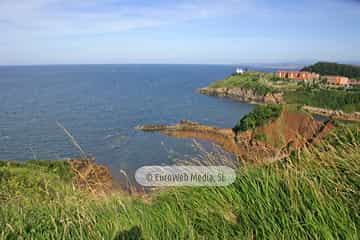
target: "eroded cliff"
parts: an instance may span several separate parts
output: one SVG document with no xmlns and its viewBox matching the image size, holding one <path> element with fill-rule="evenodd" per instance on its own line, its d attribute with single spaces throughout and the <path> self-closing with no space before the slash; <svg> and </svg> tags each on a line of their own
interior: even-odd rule
<svg viewBox="0 0 360 240">
<path fill-rule="evenodd" d="M 229 88 L 218 88 L 204 87 L 197 90 L 201 93 L 214 96 L 218 96 L 227 97 L 240 101 L 257 103 L 276 104 L 284 103 L 283 94 L 284 93 L 268 93 L 264 95 L 259 94 L 255 91 L 251 89 L 241 88 L 237 87 Z"/>
</svg>

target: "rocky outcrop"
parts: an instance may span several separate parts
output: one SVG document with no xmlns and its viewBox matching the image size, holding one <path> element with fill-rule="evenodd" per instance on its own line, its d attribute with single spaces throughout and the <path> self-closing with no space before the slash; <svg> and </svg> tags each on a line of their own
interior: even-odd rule
<svg viewBox="0 0 360 240">
<path fill-rule="evenodd" d="M 135 127 L 137 130 L 148 131 L 159 131 L 164 134 L 170 136 L 184 138 L 188 138 L 203 139 L 211 141 L 217 144 L 229 152 L 240 153 L 235 141 L 235 132 L 230 128 L 223 128 L 201 124 L 187 120 L 181 120 L 179 123 L 171 125 L 160 124 L 158 125 L 144 125 Z"/>
<path fill-rule="evenodd" d="M 303 109 L 312 113 L 324 116 L 331 117 L 335 119 L 345 120 L 350 121 L 355 121 L 360 122 L 360 112 L 346 113 L 342 111 L 336 110 L 327 109 L 309 106 L 303 106 Z"/>
<path fill-rule="evenodd" d="M 232 88 L 215 88 L 206 87 L 198 89 L 199 94 L 200 93 L 215 96 L 219 96 L 232 98 L 232 99 L 240 101 L 256 103 L 277 104 L 284 103 L 283 94 L 281 93 L 268 93 L 265 95 L 260 95 L 253 90 L 251 89 L 240 88 L 236 87 Z"/>
<path fill-rule="evenodd" d="M 235 132 L 230 128 L 221 128 L 202 124 L 185 120 L 173 125 L 148 125 L 138 126 L 137 129 L 145 131 L 158 131 L 169 136 L 184 138 L 191 138 L 208 140 L 215 143 L 227 151 L 235 154 L 244 159 L 254 162 L 266 163 L 275 161 L 288 155 L 293 149 L 297 149 L 314 140 L 324 137 L 331 128 L 331 123 L 323 123 L 312 118 L 311 115 L 303 112 L 292 112 L 284 110 L 278 119 L 263 126 L 259 127 L 254 130 L 249 130 L 242 132 Z M 261 140 L 257 139 L 257 134 L 262 134 L 266 136 L 266 140 Z"/>
</svg>

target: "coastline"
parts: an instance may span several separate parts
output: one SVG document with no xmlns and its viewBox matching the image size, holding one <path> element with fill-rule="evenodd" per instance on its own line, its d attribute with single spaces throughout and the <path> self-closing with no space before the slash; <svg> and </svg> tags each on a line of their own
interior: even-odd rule
<svg viewBox="0 0 360 240">
<path fill-rule="evenodd" d="M 229 98 L 233 100 L 238 101 L 254 104 L 284 104 L 286 103 L 283 97 L 283 93 L 269 93 L 265 95 L 260 95 L 256 94 L 253 90 L 234 87 L 235 88 L 218 88 L 205 87 L 197 89 L 198 93 L 207 95 L 211 96 L 224 97 Z M 336 110 L 323 108 L 305 105 L 301 108 L 311 113 L 335 119 L 349 121 L 360 122 L 360 112 L 347 113 L 340 110 Z"/>
<path fill-rule="evenodd" d="M 180 138 L 191 138 L 211 141 L 219 146 L 226 151 L 235 155 L 247 162 L 265 164 L 277 161 L 289 155 L 293 149 L 299 149 L 311 142 L 317 142 L 323 138 L 334 126 L 331 121 L 323 122 L 316 120 L 308 113 L 284 109 L 278 117 L 261 126 L 243 131 L 238 131 L 232 128 L 222 128 L 203 124 L 186 120 L 182 120 L 178 123 L 169 125 L 165 124 L 153 125 L 155 124 L 137 126 L 136 129 L 142 131 L 157 131 L 168 136 Z M 263 135 L 265 139 L 258 137 Z"/>
<path fill-rule="evenodd" d="M 339 144 L 337 137 L 327 140 L 328 132 L 335 127 L 332 121 L 324 123 L 313 118 L 310 113 L 289 107 L 282 115 L 258 127 L 235 133 L 232 128 L 219 128 L 185 120 L 173 125 L 166 124 L 137 126 L 136 129 L 146 131 L 159 131 L 170 136 L 208 139 L 223 147 L 230 146 L 256 157 L 248 164 L 240 158 L 235 158 L 241 163 L 237 169 L 235 183 L 221 188 L 172 188 L 151 192 L 114 189 L 109 169 L 94 162 L 94 158 L 86 157 L 53 163 L 51 160 L 44 164 L 40 161 L 30 164 L 11 164 L 4 162 L 0 171 L 4 195 L 0 193 L 1 212 L 4 217 L 1 221 L 7 225 L 2 234 L 11 238 L 17 235 L 29 238 L 43 238 L 53 234 L 54 238 L 75 238 L 98 239 L 107 236 L 112 239 L 141 239 L 149 238 L 164 239 L 178 238 L 179 231 L 186 234 L 193 228 L 195 238 L 208 238 L 229 239 L 240 238 L 261 229 L 273 229 L 274 224 L 283 223 L 285 232 L 295 231 L 296 236 L 316 237 L 320 228 L 329 227 L 335 237 L 345 232 L 344 238 L 357 236 L 358 208 L 356 200 L 356 184 L 359 162 L 359 137 L 347 144 Z M 315 228 L 293 228 L 294 219 L 304 219 L 304 216 L 317 224 Z M 340 136 L 350 139 L 353 132 L 343 128 Z M 198 223 L 200 219 L 204 219 L 205 226 L 196 229 L 192 223 Z M 279 230 L 272 234 L 264 233 L 263 238 L 270 237 L 275 238 L 279 237 Z M 224 230 L 224 226 L 228 229 L 229 235 L 214 235 Z M 264 140 L 257 137 L 257 133 L 270 137 Z M 245 99 L 260 100 L 255 96 L 247 95 Z M 335 224 L 339 224 L 344 231 L 340 232 Z M 179 238 L 188 239 L 189 235 L 183 235 Z M 298 224 L 298 226 L 313 226 L 306 224 Z M 179 225 L 179 219 L 184 219 L 183 223 Z M 63 166 L 60 171 L 56 165 Z M 23 231 L 31 227 L 32 231 Z M 325 222 L 323 216 L 327 216 Z"/>
<path fill-rule="evenodd" d="M 234 100 L 255 104 L 279 104 L 284 103 L 283 94 L 281 93 L 268 93 L 264 95 L 259 95 L 254 91 L 252 89 L 238 88 L 240 87 L 228 88 L 224 87 L 222 88 L 218 88 L 205 87 L 197 89 L 197 92 L 211 96 L 227 97 L 232 99 Z"/>
</svg>

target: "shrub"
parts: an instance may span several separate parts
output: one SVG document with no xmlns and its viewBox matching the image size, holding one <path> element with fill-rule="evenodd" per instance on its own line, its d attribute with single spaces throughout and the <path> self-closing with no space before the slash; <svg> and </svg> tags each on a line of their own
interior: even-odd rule
<svg viewBox="0 0 360 240">
<path fill-rule="evenodd" d="M 347 64 L 342 64 L 327 62 L 319 62 L 313 65 L 309 66 L 308 66 L 302 69 L 302 71 L 307 71 L 314 72 L 318 73 L 322 75 L 338 75 L 345 76 L 351 78 L 355 78 L 360 79 L 360 67 L 358 66 L 351 65 Z"/>
<path fill-rule="evenodd" d="M 265 133 L 262 133 L 260 132 L 255 134 L 255 139 L 259 141 L 266 142 L 267 141 L 267 137 Z"/>
<path fill-rule="evenodd" d="M 285 99 L 287 103 L 293 103 L 318 107 L 325 108 L 342 110 L 347 112 L 360 111 L 360 93 L 357 91 L 331 90 L 333 89 L 308 89 L 303 87 L 295 91 L 286 93 L 285 95 Z"/>
<path fill-rule="evenodd" d="M 253 129 L 259 126 L 261 126 L 279 117 L 281 113 L 282 107 L 281 105 L 267 105 L 265 106 L 261 105 L 257 105 L 253 111 L 244 117 L 235 125 L 234 130 L 235 131 L 244 131 L 249 129 Z"/>
</svg>

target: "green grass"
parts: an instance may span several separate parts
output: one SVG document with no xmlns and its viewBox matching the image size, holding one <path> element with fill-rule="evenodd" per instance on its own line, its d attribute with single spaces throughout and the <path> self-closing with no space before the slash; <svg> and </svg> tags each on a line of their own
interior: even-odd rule
<svg viewBox="0 0 360 240">
<path fill-rule="evenodd" d="M 20 163 L 11 161 L 0 161 L 0 198 L 4 200 L 13 199 L 29 201 L 33 198 L 40 200 L 53 199 L 55 192 L 58 196 L 65 195 L 73 189 L 68 186 L 72 181 L 73 176 L 67 163 L 63 161 L 53 161 L 49 160 L 47 161 L 28 161 L 24 163 Z"/>
<path fill-rule="evenodd" d="M 214 88 L 218 88 L 225 87 L 229 88 L 234 87 L 238 87 L 246 89 L 252 89 L 256 93 L 260 95 L 266 95 L 267 93 L 271 93 L 275 91 L 275 89 L 269 85 L 269 83 L 270 79 L 274 78 L 274 75 L 270 73 L 265 73 L 252 71 L 248 71 L 241 75 L 234 74 L 223 80 L 217 81 L 210 84 L 209 87 Z"/>
<path fill-rule="evenodd" d="M 360 151 L 360 130 L 358 124 L 350 127 L 339 126 L 327 140 L 315 147 L 307 147 L 281 162 L 265 166 L 245 165 L 238 169 L 236 182 L 228 187 L 180 188 L 165 190 L 155 194 L 150 201 L 145 202 L 140 199 L 116 193 L 106 197 L 97 197 L 82 193 L 72 187 L 67 170 L 67 164 L 63 162 L 54 163 L 46 161 L 21 164 L 3 162 L 0 166 L 1 192 L 0 205 L 0 239 L 132 239 L 193 239 L 359 239 L 360 219 Z"/>
<path fill-rule="evenodd" d="M 360 91 L 351 91 L 328 89 L 311 89 L 301 88 L 297 90 L 289 92 L 285 92 L 285 102 L 292 104 L 299 104 L 308 105 L 316 107 L 326 108 L 338 110 L 342 110 L 348 112 L 360 111 Z"/>
</svg>

